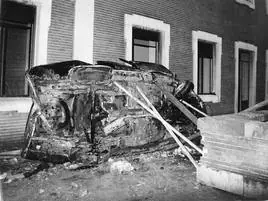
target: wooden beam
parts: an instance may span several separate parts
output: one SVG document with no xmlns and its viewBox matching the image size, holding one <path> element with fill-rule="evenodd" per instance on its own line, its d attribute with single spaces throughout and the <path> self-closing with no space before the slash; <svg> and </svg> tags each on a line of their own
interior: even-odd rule
<svg viewBox="0 0 268 201">
<path fill-rule="evenodd" d="M 181 138 L 196 150 L 203 155 L 203 151 L 192 142 L 186 137 L 176 129 L 169 124 L 169 123 L 164 120 L 162 121 L 165 122 L 165 126 L 168 126 L 175 134 Z M 116 81 L 112 82 L 120 89 L 123 91 L 135 101 L 147 111 L 153 115 L 153 117 L 155 117 L 154 112 L 146 105 L 137 98 L 133 96 L 133 95 L 117 82 Z M 157 119 L 159 118 L 157 117 L 156 117 Z"/>
<path fill-rule="evenodd" d="M 182 103 L 177 100 L 175 96 L 174 96 L 169 92 L 162 88 L 158 85 L 156 83 L 156 85 L 164 94 L 168 99 L 170 101 L 187 117 L 188 118 L 196 125 L 197 125 L 197 117 L 190 112 Z"/>
<path fill-rule="evenodd" d="M 180 147 L 183 152 L 188 158 L 197 169 L 198 167 L 198 166 L 197 162 L 196 162 L 188 151 L 179 139 L 178 139 L 173 131 L 170 126 L 161 116 L 156 109 L 145 95 L 137 85 L 136 87 L 137 89 L 142 96 L 144 98 L 148 105 L 151 109 L 152 114 L 156 116 L 161 122 L 165 127 L 176 142 Z"/>
</svg>

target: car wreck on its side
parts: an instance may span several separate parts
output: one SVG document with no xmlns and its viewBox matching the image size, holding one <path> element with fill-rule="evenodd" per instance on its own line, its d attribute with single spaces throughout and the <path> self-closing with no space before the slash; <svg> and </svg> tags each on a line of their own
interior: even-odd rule
<svg viewBox="0 0 268 201">
<path fill-rule="evenodd" d="M 165 127 L 113 83 L 118 82 L 134 95 L 140 98 L 135 86 L 139 86 L 164 119 L 173 125 L 190 121 L 179 109 L 169 102 L 162 90 L 172 93 L 177 100 L 184 100 L 205 113 L 205 107 L 202 101 L 193 91 L 193 84 L 188 81 L 178 81 L 173 73 L 163 66 L 158 64 L 128 61 L 121 59 L 124 63 L 105 61 L 100 61 L 93 65 L 80 61 L 75 60 L 38 66 L 32 68 L 26 72 L 26 77 L 31 89 L 31 95 L 33 102 L 29 115 L 25 131 L 25 145 L 22 151 L 22 156 L 26 158 L 57 162 L 62 162 L 75 160 L 82 161 L 89 160 L 98 162 L 104 154 L 108 154 L 115 150 L 129 150 L 147 145 L 154 146 L 161 142 L 166 136 Z M 198 117 L 200 115 L 190 108 L 191 112 Z"/>
</svg>

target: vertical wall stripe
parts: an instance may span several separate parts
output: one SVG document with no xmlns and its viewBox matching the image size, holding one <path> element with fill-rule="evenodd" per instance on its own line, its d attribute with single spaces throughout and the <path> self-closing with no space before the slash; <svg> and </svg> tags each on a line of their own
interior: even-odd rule
<svg viewBox="0 0 268 201">
<path fill-rule="evenodd" d="M 74 33 L 73 54 L 73 59 L 81 60 L 87 62 L 92 63 L 93 61 L 93 44 L 94 22 L 94 0 L 76 0 L 75 7 L 75 12 L 74 29 Z"/>
<path fill-rule="evenodd" d="M 47 59 L 48 41 L 48 34 L 49 28 L 51 21 L 51 10 L 52 0 L 36 0 L 32 1 L 34 5 L 36 5 L 37 10 L 36 15 L 36 22 L 35 26 L 36 26 L 35 34 L 34 55 L 34 65 L 38 65 L 45 64 L 47 63 Z"/>
</svg>

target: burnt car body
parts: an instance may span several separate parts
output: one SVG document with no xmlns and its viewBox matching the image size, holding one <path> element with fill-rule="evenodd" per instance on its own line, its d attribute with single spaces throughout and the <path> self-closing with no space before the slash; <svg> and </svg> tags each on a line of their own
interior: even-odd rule
<svg viewBox="0 0 268 201">
<path fill-rule="evenodd" d="M 181 99 L 188 101 L 200 110 L 205 111 L 205 107 L 200 99 L 193 91 L 193 83 L 186 81 L 182 82 L 176 79 L 172 72 L 163 66 L 158 64 L 128 61 L 122 60 L 126 63 L 121 63 L 106 61 L 100 61 L 93 65 L 79 61 L 70 61 L 38 66 L 32 68 L 26 72 L 26 77 L 32 92 L 31 95 L 33 102 L 29 115 L 25 131 L 25 146 L 22 152 L 22 156 L 27 158 L 43 160 L 55 162 L 62 162 L 70 160 L 99 160 L 100 155 L 104 153 L 108 153 L 113 149 L 120 149 L 138 147 L 149 144 L 156 144 L 165 138 L 166 133 L 162 124 L 143 109 L 137 103 L 116 87 L 113 83 L 115 81 L 119 83 L 136 96 L 139 97 L 135 87 L 138 85 L 164 118 L 172 124 L 188 121 L 184 115 L 166 99 L 159 87 L 173 94 L 178 100 Z"/>
</svg>

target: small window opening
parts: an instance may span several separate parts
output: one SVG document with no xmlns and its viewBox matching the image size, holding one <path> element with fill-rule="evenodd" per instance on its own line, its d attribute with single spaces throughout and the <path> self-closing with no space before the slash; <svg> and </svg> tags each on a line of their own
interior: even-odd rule
<svg viewBox="0 0 268 201">
<path fill-rule="evenodd" d="M 216 71 L 214 62 L 215 60 L 214 56 L 214 52 L 215 44 L 202 41 L 198 41 L 198 94 L 210 94 L 215 95 L 215 88 L 216 84 L 215 75 L 215 71 Z"/>
<path fill-rule="evenodd" d="M 133 53 L 132 60 L 137 61 L 149 62 L 154 63 L 159 63 L 160 61 L 160 52 L 159 48 L 160 40 L 160 33 L 158 32 L 136 28 L 133 28 Z"/>
</svg>

